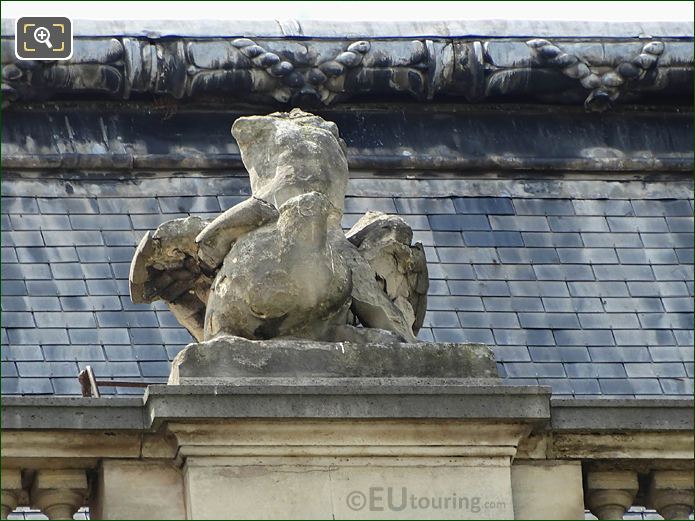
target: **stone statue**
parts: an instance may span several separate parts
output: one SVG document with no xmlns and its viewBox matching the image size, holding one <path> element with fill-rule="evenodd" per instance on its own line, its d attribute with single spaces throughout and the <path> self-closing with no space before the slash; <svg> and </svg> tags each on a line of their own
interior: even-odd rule
<svg viewBox="0 0 695 521">
<path fill-rule="evenodd" d="M 428 281 L 427 267 L 422 244 L 411 245 L 412 230 L 400 217 L 369 211 L 345 234 L 340 225 L 348 178 L 346 147 L 335 124 L 295 108 L 290 112 L 239 118 L 231 127 L 250 177 L 252 196 L 208 222 L 192 217 L 168 221 L 143 237 L 131 262 L 130 293 L 135 304 L 163 299 L 179 321 L 200 343 L 226 334 L 253 340 L 288 338 L 335 342 L 413 342 L 425 316 Z"/>
</svg>

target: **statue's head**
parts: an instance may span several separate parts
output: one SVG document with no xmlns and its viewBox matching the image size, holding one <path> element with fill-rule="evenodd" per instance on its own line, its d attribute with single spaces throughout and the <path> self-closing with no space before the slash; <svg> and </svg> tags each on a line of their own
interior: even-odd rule
<svg viewBox="0 0 695 521">
<path fill-rule="evenodd" d="M 348 176 L 345 142 L 340 138 L 336 124 L 320 117 L 294 108 L 290 113 L 274 113 L 267 116 L 252 116 L 237 118 L 232 127 L 232 133 L 238 144 L 243 162 L 249 173 L 253 195 L 279 206 L 293 197 L 314 191 L 324 194 L 336 208 L 342 212 Z"/>
</svg>

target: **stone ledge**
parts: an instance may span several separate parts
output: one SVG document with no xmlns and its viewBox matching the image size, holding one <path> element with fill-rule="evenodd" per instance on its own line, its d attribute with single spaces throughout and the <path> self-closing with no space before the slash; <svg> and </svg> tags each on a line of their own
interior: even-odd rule
<svg viewBox="0 0 695 521">
<path fill-rule="evenodd" d="M 153 428 L 167 421 L 187 421 L 199 419 L 247 418 L 379 419 L 429 418 L 434 419 L 478 419 L 511 420 L 547 425 L 550 412 L 549 404 L 550 388 L 537 386 L 515 386 L 486 383 L 470 379 L 404 378 L 385 379 L 375 378 L 360 378 L 290 379 L 272 378 L 255 382 L 250 378 L 233 385 L 208 385 L 150 386 L 145 396 L 146 414 Z"/>
<path fill-rule="evenodd" d="M 589 431 L 693 431 L 693 400 L 686 398 L 681 399 L 586 399 L 551 399 L 551 424 L 554 431 L 584 430 Z"/>
<path fill-rule="evenodd" d="M 19 397 L 2 397 L 2 430 L 31 429 L 39 429 L 43 430 L 60 429 L 98 430 L 110 429 L 129 430 L 142 430 L 145 426 L 143 418 L 142 397 L 124 398 L 43 397 L 36 397 L 23 396 Z"/>
<path fill-rule="evenodd" d="M 7 431 L 28 430 L 93 430 L 146 431 L 166 420 L 189 420 L 199 418 L 284 418 L 293 417 L 316 418 L 399 418 L 522 419 L 542 424 L 547 423 L 554 432 L 624 432 L 693 431 L 693 399 L 637 400 L 602 400 L 551 399 L 548 387 L 494 385 L 494 380 L 418 379 L 282 379 L 238 378 L 237 385 L 150 386 L 144 398 L 8 397 L 2 399 L 2 428 Z"/>
</svg>

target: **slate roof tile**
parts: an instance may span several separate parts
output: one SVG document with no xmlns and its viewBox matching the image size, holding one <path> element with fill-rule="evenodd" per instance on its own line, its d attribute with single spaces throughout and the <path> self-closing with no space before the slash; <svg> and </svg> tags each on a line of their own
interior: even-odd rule
<svg viewBox="0 0 695 521">
<path fill-rule="evenodd" d="M 617 200 L 613 199 L 605 200 L 585 200 L 577 199 L 572 202 L 576 215 L 591 215 L 606 216 L 610 215 L 621 216 L 629 216 L 634 215 L 634 211 L 629 200 Z"/>
<path fill-rule="evenodd" d="M 570 199 L 524 199 L 516 198 L 512 200 L 517 215 L 543 215 L 552 216 L 559 215 L 563 216 L 568 215 L 574 215 L 574 208 Z"/>
<path fill-rule="evenodd" d="M 428 309 L 435 311 L 482 311 L 484 308 L 482 298 L 477 296 L 473 297 L 457 296 L 428 296 Z"/>
<path fill-rule="evenodd" d="M 446 214 L 444 215 L 429 215 L 429 222 L 432 230 L 451 231 L 480 230 L 491 230 L 487 215 L 450 215 Z"/>
<path fill-rule="evenodd" d="M 578 316 L 582 328 L 591 329 L 628 329 L 641 327 L 637 315 L 633 313 L 579 313 Z"/>
<path fill-rule="evenodd" d="M 345 202 L 345 213 L 356 213 L 363 214 L 369 211 L 380 211 L 388 213 L 397 213 L 396 207 L 392 198 L 373 198 L 351 197 L 346 197 Z"/>
<path fill-rule="evenodd" d="M 593 362 L 650 362 L 651 358 L 647 347 L 617 347 L 595 346 L 589 346 L 588 349 L 590 357 Z"/>
<path fill-rule="evenodd" d="M 664 309 L 668 312 L 693 312 L 693 299 L 686 297 L 670 297 L 668 298 L 662 298 L 661 301 L 663 303 Z"/>
<path fill-rule="evenodd" d="M 584 245 L 582 237 L 579 233 L 555 233 L 533 232 L 522 232 L 523 241 L 526 247 L 581 247 Z"/>
<path fill-rule="evenodd" d="M 616 249 L 620 262 L 624 264 L 677 264 L 680 262 L 674 250 L 665 248 L 661 249 Z"/>
<path fill-rule="evenodd" d="M 2 196 L 1 203 L 2 212 L 8 214 L 35 214 L 40 213 L 36 199 L 32 197 L 6 197 Z"/>
<path fill-rule="evenodd" d="M 127 215 L 128 214 L 159 214 L 160 210 L 156 197 L 130 197 L 126 198 L 118 197 L 100 197 L 97 202 L 100 213 L 105 214 Z"/>
<path fill-rule="evenodd" d="M 665 394 L 676 394 L 689 396 L 693 395 L 693 378 L 659 378 L 659 382 Z"/>
<path fill-rule="evenodd" d="M 576 314 L 572 313 L 542 313 L 519 313 L 518 315 L 521 326 L 526 329 L 580 329 L 580 325 Z"/>
<path fill-rule="evenodd" d="M 494 329 L 493 334 L 496 342 L 500 345 L 556 345 L 550 330 L 517 329 Z"/>
<path fill-rule="evenodd" d="M 458 312 L 460 325 L 464 328 L 519 328 L 520 326 L 516 313 L 498 312 Z"/>
<path fill-rule="evenodd" d="M 548 297 L 569 297 L 569 293 L 567 283 L 563 281 L 509 281 L 509 289 L 512 296 Z"/>
<path fill-rule="evenodd" d="M 456 210 L 452 198 L 395 198 L 395 202 L 397 213 L 402 214 L 455 214 Z"/>
<path fill-rule="evenodd" d="M 666 221 L 663 217 L 606 217 L 611 232 L 665 232 L 669 231 Z"/>
<path fill-rule="evenodd" d="M 44 246 L 43 236 L 40 231 L 2 231 L 0 234 L 0 239 L 2 246 L 6 247 L 11 246 L 19 247 L 40 246 Z"/>
<path fill-rule="evenodd" d="M 439 259 L 443 262 L 474 263 L 491 263 L 500 262 L 497 252 L 494 248 L 451 248 L 437 247 L 436 249 Z"/>
<path fill-rule="evenodd" d="M 483 297 L 482 300 L 484 306 L 487 311 L 543 311 L 543 304 L 540 297 Z M 428 307 L 432 306 L 428 301 Z"/>
<path fill-rule="evenodd" d="M 684 296 L 688 296 L 688 288 L 684 282 L 676 281 L 671 282 L 627 282 L 630 294 L 636 297 L 661 297 Z"/>
<path fill-rule="evenodd" d="M 500 215 L 510 215 L 515 214 L 511 199 L 507 198 L 497 197 L 493 198 L 489 197 L 466 197 L 464 198 L 454 197 L 453 200 L 457 213 L 464 214 L 477 214 Z"/>
<path fill-rule="evenodd" d="M 490 329 L 476 329 L 470 330 L 447 328 L 436 328 L 432 330 L 435 341 L 440 342 L 468 342 L 489 344 L 493 342 L 493 337 Z"/>
<path fill-rule="evenodd" d="M 536 278 L 533 269 L 528 265 L 521 265 L 479 264 L 472 265 L 479 280 L 533 280 Z"/>
<path fill-rule="evenodd" d="M 523 241 L 520 232 L 491 231 L 490 232 L 480 231 L 463 231 L 464 243 L 470 247 L 506 247 L 523 246 Z"/>
<path fill-rule="evenodd" d="M 35 280 L 50 279 L 52 278 L 51 271 L 48 264 L 1 264 L 0 269 L 2 280 Z"/>
<path fill-rule="evenodd" d="M 599 233 L 585 232 L 581 234 L 581 240 L 586 247 L 595 248 L 642 248 L 643 246 L 640 234 L 636 233 Z M 660 246 L 650 246 L 645 243 L 644 246 L 653 247 L 662 247 Z"/>
<path fill-rule="evenodd" d="M 651 359 L 655 362 L 678 362 L 682 361 L 684 362 L 688 361 L 684 356 L 684 351 L 675 346 L 649 346 L 648 349 Z"/>
<path fill-rule="evenodd" d="M 594 280 L 595 276 L 590 266 L 581 264 L 563 264 L 559 265 L 536 265 L 532 267 L 538 280 L 582 281 Z"/>
<path fill-rule="evenodd" d="M 523 362 L 532 361 L 529 352 L 530 348 L 526 346 L 493 346 L 492 349 L 497 360 L 501 362 Z M 544 348 L 547 349 L 554 349 L 552 348 Z"/>
<path fill-rule="evenodd" d="M 353 223 L 368 210 L 398 211 L 415 230 L 414 238 L 425 244 L 431 275 L 428 323 L 419 336 L 426 341 L 487 342 L 497 354 L 500 373 L 508 382 L 549 383 L 556 393 L 579 396 L 641 396 L 680 395 L 692 387 L 693 332 L 692 327 L 693 256 L 692 209 L 689 201 L 587 200 L 493 197 L 413 197 L 348 197 L 345 225 Z M 1 383 L 8 392 L 79 394 L 73 363 L 97 365 L 101 378 L 145 378 L 165 381 L 170 361 L 191 339 L 161 301 L 153 305 L 133 305 L 128 298 L 127 275 L 134 247 L 144 233 L 168 219 L 182 217 L 191 211 L 209 218 L 244 199 L 246 180 L 224 178 L 216 185 L 210 180 L 186 179 L 186 197 L 144 197 L 135 188 L 105 180 L 109 197 L 3 197 L 2 324 L 14 321 L 13 327 L 4 327 L 2 355 L 8 375 Z M 72 364 L 45 368 L 60 376 L 13 376 L 18 363 Z M 652 366 L 655 375 L 631 377 L 621 369 L 625 363 Z M 591 376 L 571 376 L 586 365 L 597 366 Z M 105 388 L 107 394 L 121 393 L 116 388 Z M 67 366 L 71 375 L 62 376 Z"/>
<path fill-rule="evenodd" d="M 543 308 L 548 312 L 603 312 L 604 310 L 601 299 L 597 297 L 569 298 L 546 297 L 542 297 Z"/>
<path fill-rule="evenodd" d="M 572 389 L 574 395 L 597 395 L 602 394 L 597 379 L 585 378 L 579 379 L 575 379 L 570 377 L 568 380 Z"/>
<path fill-rule="evenodd" d="M 47 344 L 42 347 L 43 353 L 45 360 L 50 361 L 100 361 L 104 360 L 104 354 L 101 346 L 97 345 L 53 345 Z"/>
<path fill-rule="evenodd" d="M 97 203 L 95 198 L 62 197 L 56 198 L 38 198 L 37 201 L 41 213 L 46 214 L 94 214 L 99 213 Z"/>
<path fill-rule="evenodd" d="M 571 264 L 617 264 L 619 261 L 616 252 L 613 248 L 558 248 L 557 253 L 560 262 Z"/>
<path fill-rule="evenodd" d="M 607 232 L 609 229 L 605 218 L 596 216 L 592 217 L 582 216 L 548 216 L 548 221 L 550 228 L 553 232 Z"/>
<path fill-rule="evenodd" d="M 512 231 L 542 232 L 550 230 L 546 216 L 521 216 L 517 215 L 511 216 L 499 216 L 493 215 L 489 217 L 490 226 L 493 230 Z"/>
<path fill-rule="evenodd" d="M 552 248 L 498 248 L 497 251 L 499 258 L 502 263 L 517 264 L 554 264 L 560 262 L 558 255 L 558 251 Z"/>
<path fill-rule="evenodd" d="M 70 226 L 63 229 L 67 229 L 70 227 L 74 230 L 132 230 L 131 220 L 127 214 L 95 215 L 85 214 L 87 215 L 69 215 Z"/>
<path fill-rule="evenodd" d="M 685 233 L 640 233 L 640 237 L 645 247 L 650 248 L 693 248 L 694 238 L 693 231 Z"/>
<path fill-rule="evenodd" d="M 413 242 L 420 242 L 426 246 L 438 246 L 442 247 L 453 246 L 463 246 L 463 240 L 460 232 L 436 231 L 415 231 L 413 234 Z"/>
<path fill-rule="evenodd" d="M 171 368 L 169 362 L 163 361 L 152 361 L 148 362 L 140 362 L 139 364 L 142 376 L 147 377 L 159 377 L 168 378 Z"/>
<path fill-rule="evenodd" d="M 692 232 L 694 226 L 693 217 L 667 217 L 666 220 L 669 231 L 674 232 L 686 232 L 684 233 Z"/>
<path fill-rule="evenodd" d="M 510 290 L 506 281 L 448 281 L 448 285 L 452 295 L 485 296 L 505 296 L 510 295 Z"/>
<path fill-rule="evenodd" d="M 2 247 L 0 253 L 0 260 L 2 264 L 15 263 L 19 262 L 16 251 L 14 247 Z"/>
<path fill-rule="evenodd" d="M 627 312 L 631 311 L 640 312 L 657 312 L 665 310 L 661 299 L 657 297 L 635 297 L 631 298 L 603 298 L 602 300 L 605 311 L 610 312 Z"/>
<path fill-rule="evenodd" d="M 695 251 L 693 248 L 677 248 L 675 250 L 679 263 L 684 264 L 693 264 L 695 261 L 694 253 Z"/>
<path fill-rule="evenodd" d="M 632 205 L 636 215 L 641 216 L 692 216 L 692 209 L 690 208 L 687 200 L 680 200 L 675 199 L 671 200 L 633 200 Z"/>
<path fill-rule="evenodd" d="M 11 215 L 10 220 L 12 229 L 17 231 L 24 230 L 70 230 L 70 223 L 67 215 L 49 215 L 45 214 L 39 215 Z"/>
<path fill-rule="evenodd" d="M 96 328 L 96 322 L 93 313 L 89 312 L 34 312 L 34 315 L 37 327 L 49 327 L 58 328 L 62 327 L 83 328 Z"/>
<path fill-rule="evenodd" d="M 650 281 L 655 279 L 654 273 L 651 266 L 645 265 L 631 265 L 622 264 L 618 265 L 597 265 L 593 266 L 593 271 L 597 280 L 616 281 Z"/>
<path fill-rule="evenodd" d="M 32 361 L 43 360 L 44 358 L 40 345 L 21 345 L 17 343 L 13 343 L 12 345 L 3 345 L 0 351 L 2 355 L 2 360 L 11 361 Z"/>
<path fill-rule="evenodd" d="M 49 248 L 41 247 L 17 248 L 16 251 L 19 262 L 48 262 L 52 263 L 71 262 L 78 261 L 78 257 L 77 252 L 74 246 L 66 247 L 53 247 Z"/>
</svg>

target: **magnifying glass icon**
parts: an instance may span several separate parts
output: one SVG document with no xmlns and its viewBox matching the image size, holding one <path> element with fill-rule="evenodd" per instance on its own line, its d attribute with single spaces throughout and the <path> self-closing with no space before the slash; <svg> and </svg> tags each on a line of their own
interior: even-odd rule
<svg viewBox="0 0 695 521">
<path fill-rule="evenodd" d="M 37 42 L 45 44 L 50 50 L 53 47 L 50 41 L 50 34 L 49 30 L 42 26 L 41 26 L 34 30 L 34 37 Z"/>
</svg>

